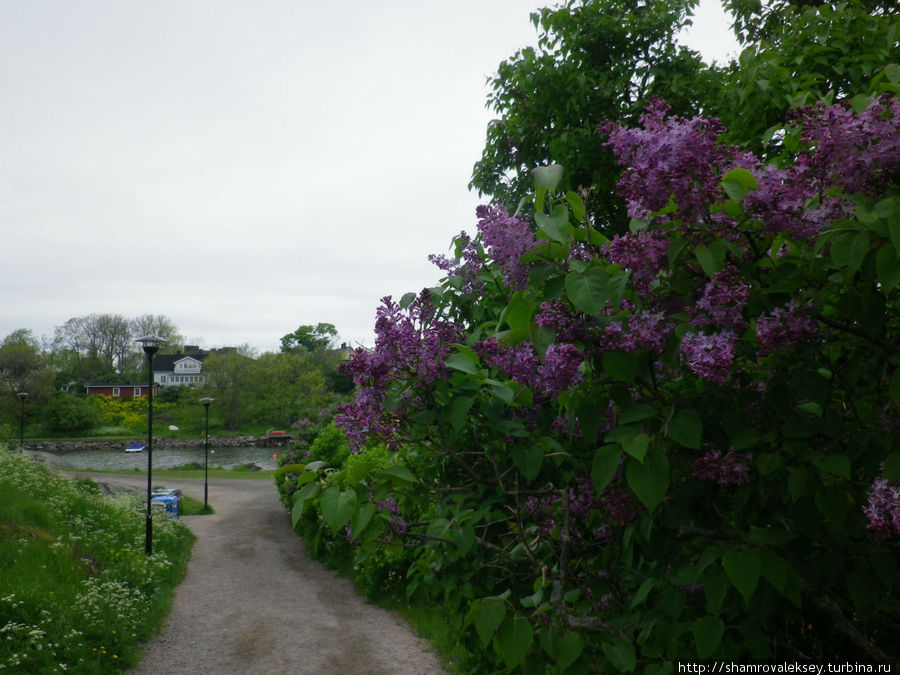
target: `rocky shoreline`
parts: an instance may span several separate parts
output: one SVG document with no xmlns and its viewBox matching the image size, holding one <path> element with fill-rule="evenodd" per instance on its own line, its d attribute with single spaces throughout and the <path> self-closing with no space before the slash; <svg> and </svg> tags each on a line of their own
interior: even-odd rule
<svg viewBox="0 0 900 675">
<path fill-rule="evenodd" d="M 146 438 L 137 438 L 126 440 L 68 440 L 64 441 L 56 440 L 45 440 L 27 441 L 23 444 L 25 450 L 63 454 L 69 451 L 89 450 L 108 451 L 120 451 L 131 442 L 145 442 Z M 226 447 L 265 447 L 268 442 L 267 436 L 232 436 L 230 437 L 210 437 L 209 441 L 211 447 L 221 448 Z M 189 447 L 204 447 L 205 438 L 153 438 L 153 449 Z"/>
</svg>

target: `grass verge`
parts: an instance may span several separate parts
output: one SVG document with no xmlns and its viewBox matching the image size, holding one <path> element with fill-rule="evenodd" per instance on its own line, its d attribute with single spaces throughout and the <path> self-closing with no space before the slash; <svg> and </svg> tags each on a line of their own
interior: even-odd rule
<svg viewBox="0 0 900 675">
<path fill-rule="evenodd" d="M 78 480 L 70 481 L 55 474 L 26 455 L 0 448 L 0 596 L 0 671 L 36 673 L 117 673 L 139 663 L 139 644 L 156 632 L 170 608 L 174 589 L 183 580 L 194 537 L 186 527 L 166 518 L 154 518 L 153 555 L 144 555 L 144 502 L 138 497 L 103 498 L 94 482 Z"/>
</svg>

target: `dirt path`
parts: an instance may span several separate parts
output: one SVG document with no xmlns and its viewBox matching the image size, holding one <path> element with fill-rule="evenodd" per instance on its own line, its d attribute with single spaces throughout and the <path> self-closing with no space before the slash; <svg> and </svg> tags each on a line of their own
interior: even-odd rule
<svg viewBox="0 0 900 675">
<path fill-rule="evenodd" d="M 130 672 L 134 675 L 180 674 L 274 674 L 285 673 L 358 675 L 419 675 L 443 672 L 432 650 L 391 613 L 366 603 L 347 581 L 308 557 L 301 541 L 292 530 L 272 482 L 241 480 L 210 480 L 209 499 L 217 514 L 182 518 L 197 536 L 186 579 L 176 592 L 173 609 L 160 635 L 146 645 L 141 667 Z M 165 480 L 166 487 L 177 487 L 195 499 L 203 500 L 203 480 Z M 146 486 L 140 477 L 87 474 L 100 483 Z"/>
</svg>

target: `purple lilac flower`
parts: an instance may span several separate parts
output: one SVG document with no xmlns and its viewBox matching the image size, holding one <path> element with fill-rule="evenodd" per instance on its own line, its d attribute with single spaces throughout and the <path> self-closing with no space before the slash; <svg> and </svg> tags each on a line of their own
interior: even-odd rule
<svg viewBox="0 0 900 675">
<path fill-rule="evenodd" d="M 873 482 L 867 496 L 867 503 L 863 511 L 869 521 L 867 527 L 877 539 L 888 539 L 900 536 L 900 481 L 894 481 L 890 482 L 883 478 L 876 478 Z"/>
<path fill-rule="evenodd" d="M 535 383 L 535 377 L 539 364 L 539 359 L 530 342 L 524 342 L 518 345 L 512 346 L 495 338 L 488 338 L 475 344 L 475 350 L 488 365 L 499 369 L 523 385 L 530 386 Z"/>
<path fill-rule="evenodd" d="M 709 335 L 694 333 L 688 333 L 683 336 L 680 347 L 680 351 L 683 361 L 694 374 L 704 379 L 718 383 L 723 383 L 729 378 L 735 355 L 735 336 L 730 330 Z"/>
<path fill-rule="evenodd" d="M 537 244 L 531 224 L 525 219 L 508 215 L 504 208 L 481 205 L 475 210 L 479 221 L 477 227 L 482 236 L 482 241 L 491 258 L 502 270 L 509 286 L 514 289 L 523 289 L 527 284 L 528 267 L 520 262 L 524 254 L 534 248 Z"/>
<path fill-rule="evenodd" d="M 640 119 L 641 128 L 630 128 L 609 123 L 602 126 L 601 131 L 609 135 L 607 146 L 611 147 L 621 165 L 626 167 L 618 184 L 619 192 L 627 201 L 629 216 L 642 218 L 665 207 L 671 195 L 677 207 L 677 216 L 688 222 L 704 221 L 708 205 L 721 197 L 720 180 L 724 169 L 734 164 L 737 153 L 736 148 L 719 144 L 718 139 L 725 129 L 718 119 L 696 117 L 688 119 L 668 115 L 669 107 L 659 99 L 653 99 Z"/>
<path fill-rule="evenodd" d="M 553 344 L 548 347 L 545 356 L 544 361 L 537 369 L 537 383 L 544 391 L 552 396 L 556 396 L 569 387 L 579 383 L 583 378 L 578 369 L 583 361 L 583 355 L 571 344 Z"/>
<path fill-rule="evenodd" d="M 777 351 L 790 348 L 806 340 L 815 338 L 819 333 L 818 325 L 815 321 L 807 316 L 808 309 L 801 309 L 795 301 L 791 301 L 782 308 L 777 308 L 771 312 L 771 316 L 761 315 L 756 321 L 757 353 L 761 358 Z"/>
<path fill-rule="evenodd" d="M 700 327 L 711 325 L 730 330 L 744 327 L 743 312 L 749 297 L 749 287 L 744 283 L 739 271 L 733 266 L 729 266 L 716 274 L 705 286 L 702 296 L 689 311 L 694 325 Z"/>
<path fill-rule="evenodd" d="M 636 291 L 643 297 L 648 296 L 652 290 L 652 284 L 657 278 L 660 272 L 668 263 L 668 243 L 661 233 L 642 230 L 635 233 L 629 233 L 621 236 L 617 235 L 603 246 L 602 252 L 610 262 L 618 264 L 632 272 L 632 280 Z"/>
<path fill-rule="evenodd" d="M 749 482 L 749 467 L 748 462 L 752 457 L 748 455 L 739 453 L 731 447 L 724 456 L 720 450 L 711 450 L 694 462 L 691 469 L 691 475 L 697 479 L 713 481 L 722 486 L 733 485 L 738 486 Z"/>
<path fill-rule="evenodd" d="M 672 331 L 672 326 L 665 313 L 646 310 L 639 310 L 631 313 L 625 321 L 615 321 L 605 328 L 599 337 L 597 345 L 601 351 L 625 351 L 635 353 L 644 350 L 656 354 L 660 353 L 664 348 L 667 340 Z"/>
<path fill-rule="evenodd" d="M 480 245 L 465 232 L 461 232 L 454 240 L 455 250 L 455 258 L 450 258 L 444 255 L 433 254 L 428 256 L 428 260 L 446 273 L 448 277 L 459 277 L 462 283 L 461 291 L 466 294 L 478 293 L 483 287 L 483 283 L 478 278 L 483 269 L 484 263 Z"/>
<path fill-rule="evenodd" d="M 588 337 L 588 331 L 584 316 L 575 312 L 571 306 L 559 299 L 552 299 L 541 304 L 539 313 L 534 316 L 536 325 L 550 328 L 555 331 L 557 339 L 561 342 L 571 343 L 582 342 Z"/>
</svg>

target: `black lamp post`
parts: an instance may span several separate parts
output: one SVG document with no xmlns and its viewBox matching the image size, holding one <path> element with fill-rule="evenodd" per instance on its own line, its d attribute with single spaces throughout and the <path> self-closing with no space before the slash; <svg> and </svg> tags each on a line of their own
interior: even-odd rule
<svg viewBox="0 0 900 675">
<path fill-rule="evenodd" d="M 152 429 L 153 407 L 153 356 L 158 350 L 160 345 L 167 340 L 157 336 L 148 335 L 143 337 L 137 338 L 137 342 L 141 343 L 148 360 L 148 384 L 149 388 L 148 395 L 148 434 L 147 495 L 146 518 L 145 553 L 149 556 L 152 552 L 152 526 L 151 503 L 152 496 L 151 492 L 152 476 Z"/>
<path fill-rule="evenodd" d="M 204 466 L 205 470 L 204 481 L 204 511 L 208 510 L 208 468 L 209 446 L 209 406 L 215 399 L 206 396 L 205 398 L 200 399 L 200 403 L 204 405 L 205 409 L 205 462 Z"/>
<path fill-rule="evenodd" d="M 17 395 L 20 399 L 20 444 L 19 448 L 22 452 L 24 441 L 24 410 L 25 400 L 30 395 L 26 392 L 18 392 Z"/>
</svg>

